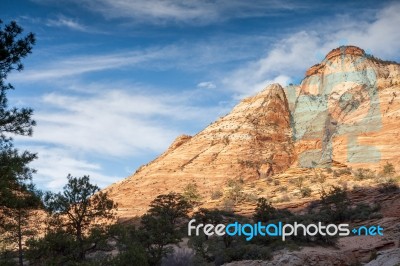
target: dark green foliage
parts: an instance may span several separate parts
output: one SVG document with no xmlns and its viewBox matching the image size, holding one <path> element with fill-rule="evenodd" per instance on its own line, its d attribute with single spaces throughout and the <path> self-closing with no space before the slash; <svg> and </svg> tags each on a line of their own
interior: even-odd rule
<svg viewBox="0 0 400 266">
<path fill-rule="evenodd" d="M 105 236 L 106 223 L 110 221 L 114 216 L 114 212 L 116 205 L 110 198 L 109 200 L 107 193 L 103 193 L 96 185 L 91 184 L 88 176 L 84 176 L 80 178 L 75 178 L 68 174 L 68 183 L 64 187 L 64 192 L 55 194 L 53 193 L 47 193 L 44 198 L 45 206 L 51 215 L 50 234 L 57 232 L 57 234 L 61 232 L 73 237 L 74 244 L 77 248 L 78 256 L 72 256 L 78 260 L 84 260 L 87 252 L 95 250 L 104 240 Z"/>
<path fill-rule="evenodd" d="M 35 42 L 35 36 L 31 33 L 21 38 L 22 28 L 14 22 L 4 25 L 0 19 L 0 233 L 4 237 L 0 238 L 0 242 L 11 240 L 15 243 L 18 243 L 19 255 L 19 265 L 23 265 L 23 247 L 22 243 L 25 233 L 29 233 L 23 228 L 29 214 L 29 210 L 38 206 L 33 187 L 25 184 L 25 182 L 30 180 L 34 170 L 29 168 L 28 164 L 37 157 L 36 155 L 26 151 L 21 153 L 13 147 L 11 135 L 31 136 L 35 121 L 31 119 L 33 111 L 29 108 L 13 108 L 9 107 L 7 95 L 8 91 L 14 89 L 12 85 L 6 82 L 8 74 L 13 70 L 21 71 L 23 67 L 21 60 L 29 54 Z"/>
<path fill-rule="evenodd" d="M 392 164 L 388 162 L 384 165 L 383 170 L 384 175 L 389 176 L 391 176 L 395 174 L 395 169 L 393 165 L 394 164 Z"/>
<path fill-rule="evenodd" d="M 301 196 L 304 198 L 304 197 L 308 197 L 311 196 L 312 190 L 308 187 L 304 187 L 300 189 Z"/>
<path fill-rule="evenodd" d="M 271 203 L 266 199 L 262 197 L 258 199 L 257 205 L 255 209 L 255 212 L 253 216 L 253 220 L 255 223 L 259 222 L 263 222 L 263 223 L 271 221 L 278 219 L 284 219 L 293 215 L 289 212 L 290 211 L 277 209 L 271 205 Z"/>
<path fill-rule="evenodd" d="M 125 251 L 114 258 L 111 258 L 103 262 L 97 263 L 94 265 L 115 266 L 122 266 L 126 265 L 135 266 L 145 266 L 149 265 L 147 260 L 147 256 L 145 250 L 142 246 L 141 246 L 137 244 L 133 245 L 130 245 Z"/>
<path fill-rule="evenodd" d="M 255 212 L 253 216 L 253 220 L 256 222 L 260 221 L 265 222 L 276 218 L 277 210 L 273 207 L 272 207 L 271 203 L 267 201 L 268 200 L 262 197 L 258 199 L 257 205 L 255 209 Z"/>
<path fill-rule="evenodd" d="M 395 64 L 399 65 L 400 63 L 399 63 L 395 61 L 385 60 L 378 58 L 373 55 L 369 54 L 366 54 L 366 57 L 373 60 L 378 62 L 382 64 Z"/>
<path fill-rule="evenodd" d="M 363 168 L 358 168 L 354 173 L 354 175 L 358 181 L 359 180 L 372 179 L 376 177 L 375 172 L 369 169 Z"/>
<path fill-rule="evenodd" d="M 200 208 L 195 214 L 194 212 L 193 218 L 199 223 L 204 223 L 202 224 L 208 223 L 213 224 L 215 225 L 223 222 L 224 220 L 224 215 L 226 215 L 228 213 L 217 209 L 210 209 Z"/>
<path fill-rule="evenodd" d="M 146 252 L 141 242 L 142 235 L 139 229 L 138 231 L 135 226 L 131 225 L 125 225 L 115 224 L 110 227 L 109 235 L 116 241 L 119 253 L 115 258 L 110 258 L 103 264 L 98 265 L 105 265 L 116 266 L 123 265 L 144 266 L 148 265 L 147 256 Z"/>
<path fill-rule="evenodd" d="M 379 213 L 380 207 L 380 205 L 378 204 L 370 206 L 370 205 L 363 203 L 361 203 L 351 210 L 349 219 L 352 221 L 363 221 L 375 218 L 380 218 L 383 216 Z"/>
<path fill-rule="evenodd" d="M 335 186 L 327 193 L 322 191 L 321 202 L 322 206 L 320 212 L 322 221 L 332 223 L 345 221 L 348 217 L 349 208 L 350 204 L 348 199 L 346 190 L 336 186 Z"/>
<path fill-rule="evenodd" d="M 198 190 L 197 184 L 193 184 L 191 183 L 186 186 L 185 186 L 183 194 L 182 194 L 185 199 L 190 202 L 194 204 L 198 203 L 202 198 Z"/>
<path fill-rule="evenodd" d="M 188 212 L 192 209 L 192 205 L 180 194 L 171 192 L 171 193 L 164 195 L 160 195 L 151 202 L 149 212 L 142 217 L 140 230 L 141 232 L 140 236 L 142 245 L 145 247 L 148 257 L 149 265 L 156 265 L 160 263 L 162 258 L 173 252 L 172 247 L 167 245 L 176 244 L 180 242 L 184 234 L 180 231 L 179 225 L 183 220 L 188 218 Z"/>
<path fill-rule="evenodd" d="M 76 260 L 77 262 L 79 255 L 78 244 L 72 235 L 62 230 L 52 231 L 46 233 L 45 237 L 38 239 L 32 239 L 28 241 L 28 246 L 29 248 L 26 255 L 31 265 L 73 265 Z"/>
<path fill-rule="evenodd" d="M 23 265 L 23 257 L 24 243 L 27 237 L 33 236 L 37 234 L 36 225 L 35 221 L 33 221 L 28 224 L 28 219 L 32 211 L 41 207 L 42 205 L 40 191 L 37 191 L 33 185 L 29 185 L 21 184 L 19 188 L 14 190 L 15 195 L 9 197 L 7 205 L 1 208 L 2 220 L 2 229 L 4 230 L 1 241 L 7 244 L 17 246 L 18 250 L 19 264 Z"/>
<path fill-rule="evenodd" d="M 8 109 L 8 103 L 6 91 L 14 88 L 11 84 L 6 84 L 5 80 L 10 72 L 13 70 L 21 71 L 23 67 L 21 60 L 30 53 L 35 42 L 35 36 L 31 33 L 22 38 L 18 38 L 23 31 L 21 27 L 17 25 L 14 21 L 9 24 L 3 26 L 1 19 L 0 22 L 0 134 L 2 137 L 4 132 L 20 135 L 32 135 L 32 128 L 36 123 L 31 119 L 32 109 L 26 108 L 19 109 L 15 108 Z"/>
<path fill-rule="evenodd" d="M 350 175 L 351 173 L 351 169 L 347 167 L 343 168 L 341 168 L 333 171 L 333 175 L 334 177 L 338 177 L 344 175 Z"/>
<path fill-rule="evenodd" d="M 5 84 L 5 80 L 9 72 L 15 69 L 19 71 L 23 68 L 21 60 L 29 54 L 35 41 L 34 35 L 30 33 L 25 37 L 18 39 L 18 36 L 22 33 L 22 29 L 14 22 L 4 26 L 0 19 L 0 206 L 8 206 L 16 197 L 15 191 L 21 190 L 22 182 L 31 179 L 31 175 L 35 172 L 26 165 L 36 158 L 37 156 L 26 151 L 21 154 L 13 146 L 11 139 L 4 134 L 25 135 L 32 135 L 32 127 L 36 124 L 31 118 L 33 110 L 24 108 L 23 109 L 9 108 L 6 91 L 13 88 L 11 84 Z"/>
</svg>

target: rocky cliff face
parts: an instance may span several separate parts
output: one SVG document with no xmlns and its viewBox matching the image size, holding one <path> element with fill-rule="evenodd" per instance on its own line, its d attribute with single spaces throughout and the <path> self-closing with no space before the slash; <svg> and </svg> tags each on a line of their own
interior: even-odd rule
<svg viewBox="0 0 400 266">
<path fill-rule="evenodd" d="M 215 189 L 221 189 L 228 179 L 241 179 L 256 186 L 258 180 L 273 176 L 277 179 L 282 173 L 307 175 L 310 168 L 321 167 L 346 166 L 376 168 L 389 161 L 396 166 L 400 164 L 399 120 L 400 112 L 400 65 L 382 61 L 368 55 L 358 47 L 348 46 L 335 49 L 329 53 L 321 63 L 310 68 L 300 85 L 289 86 L 284 89 L 278 84 L 272 84 L 256 95 L 243 100 L 229 114 L 213 123 L 193 137 L 184 135 L 177 138 L 165 153 L 150 163 L 140 168 L 131 176 L 107 188 L 111 197 L 119 203 L 119 216 L 124 219 L 145 213 L 150 202 L 158 195 L 172 191 L 181 192 L 188 183 L 197 185 L 206 202 Z M 291 170 L 287 168 L 303 170 Z"/>
<path fill-rule="evenodd" d="M 333 160 L 355 167 L 379 167 L 388 161 L 398 165 L 399 161 L 398 151 L 400 147 L 398 142 L 393 140 L 399 137 L 400 129 L 398 123 L 400 108 L 400 65 L 389 62 L 382 61 L 366 54 L 362 49 L 352 46 L 346 46 L 332 50 L 325 58 L 323 62 L 312 67 L 306 72 L 306 76 L 299 86 L 290 86 L 285 89 L 287 94 L 292 115 L 292 121 L 298 165 L 302 167 L 312 167 L 318 165 L 329 165 Z"/>
</svg>

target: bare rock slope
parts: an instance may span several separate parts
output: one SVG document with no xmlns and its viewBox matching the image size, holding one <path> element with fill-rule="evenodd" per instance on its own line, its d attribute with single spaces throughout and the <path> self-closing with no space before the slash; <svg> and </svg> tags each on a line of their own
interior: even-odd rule
<svg viewBox="0 0 400 266">
<path fill-rule="evenodd" d="M 193 137 L 183 135 L 177 138 L 163 155 L 137 170 L 135 174 L 120 182 L 112 185 L 106 189 L 114 200 L 119 204 L 119 216 L 123 218 L 143 214 L 151 200 L 157 195 L 171 191 L 181 192 L 188 183 L 195 183 L 203 195 L 209 195 L 214 190 L 223 186 L 228 178 L 241 178 L 248 180 L 270 176 L 285 171 L 294 161 L 294 148 L 288 103 L 282 87 L 277 84 L 272 84 L 255 96 L 243 100 L 229 114 L 215 122 Z"/>
</svg>

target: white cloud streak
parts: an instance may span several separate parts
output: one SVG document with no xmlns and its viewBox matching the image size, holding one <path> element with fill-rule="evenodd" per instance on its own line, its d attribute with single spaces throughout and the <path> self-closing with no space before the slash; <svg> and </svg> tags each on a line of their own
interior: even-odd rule
<svg viewBox="0 0 400 266">
<path fill-rule="evenodd" d="M 211 89 L 215 89 L 216 87 L 216 86 L 213 82 L 209 81 L 204 81 L 206 82 L 201 82 L 197 84 L 197 87 L 200 88 Z"/>
<path fill-rule="evenodd" d="M 234 18 L 253 17 L 272 15 L 278 11 L 305 8 L 305 5 L 291 1 L 286 2 L 270 0 L 269 1 L 259 0 L 250 1 L 230 0 L 205 1 L 199 0 L 193 0 L 189 1 L 181 0 L 137 0 L 133 1 L 127 0 L 79 0 L 79 4 L 82 4 L 94 11 L 99 13 L 108 18 L 128 18 L 133 20 L 154 23 L 177 22 L 207 24 L 212 22 Z"/>
<path fill-rule="evenodd" d="M 73 58 L 61 59 L 58 61 L 51 62 L 41 68 L 25 71 L 23 75 L 18 75 L 17 81 L 21 82 L 26 81 L 33 81 L 55 79 L 77 75 L 104 70 L 122 68 L 120 67 L 137 65 L 140 63 L 149 61 L 161 58 L 164 53 L 169 53 L 164 48 L 159 50 L 122 53 L 118 53 L 103 55 L 96 55 L 82 56 Z"/>
<path fill-rule="evenodd" d="M 73 19 L 62 16 L 61 16 L 56 19 L 49 19 L 46 23 L 47 26 L 52 27 L 65 27 L 70 29 L 84 32 L 88 32 L 89 31 L 88 27 L 85 26 L 81 24 L 77 21 Z"/>
</svg>

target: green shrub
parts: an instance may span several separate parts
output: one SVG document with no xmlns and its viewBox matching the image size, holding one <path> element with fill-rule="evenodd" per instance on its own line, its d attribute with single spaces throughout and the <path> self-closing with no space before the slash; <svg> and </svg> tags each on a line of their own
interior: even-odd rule
<svg viewBox="0 0 400 266">
<path fill-rule="evenodd" d="M 349 175 L 353 172 L 351 172 L 351 168 L 347 167 L 339 169 L 333 171 L 333 175 L 334 177 L 338 177 L 344 175 Z"/>
<path fill-rule="evenodd" d="M 378 218 L 382 215 L 379 213 L 380 207 L 380 205 L 374 205 L 370 206 L 370 205 L 364 203 L 360 203 L 355 207 L 351 210 L 349 219 L 353 221 L 355 220 L 359 220 L 363 221 L 375 218 Z"/>
<path fill-rule="evenodd" d="M 201 200 L 202 198 L 198 190 L 197 184 L 193 183 L 190 183 L 186 185 L 182 194 L 182 195 L 187 201 L 192 202 L 197 202 Z"/>
<path fill-rule="evenodd" d="M 394 164 L 392 164 L 388 162 L 384 165 L 383 170 L 383 172 L 385 176 L 391 176 L 395 174 L 395 169 L 393 165 Z"/>
<path fill-rule="evenodd" d="M 311 196 L 312 190 L 308 187 L 304 187 L 300 189 L 301 196 L 304 198 L 304 197 L 308 197 Z"/>
<path fill-rule="evenodd" d="M 376 176 L 375 172 L 370 169 L 364 168 L 359 168 L 353 173 L 356 179 L 359 180 L 372 179 L 376 177 Z"/>
</svg>

